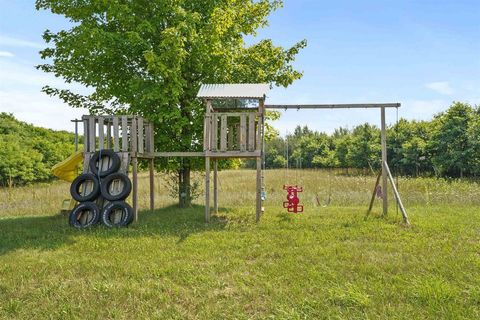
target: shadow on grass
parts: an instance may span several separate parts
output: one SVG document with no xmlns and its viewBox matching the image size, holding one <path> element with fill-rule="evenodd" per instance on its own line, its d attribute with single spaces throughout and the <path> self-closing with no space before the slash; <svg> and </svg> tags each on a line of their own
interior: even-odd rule
<svg viewBox="0 0 480 320">
<path fill-rule="evenodd" d="M 126 228 L 116 229 L 109 229 L 101 225 L 85 230 L 76 230 L 68 225 L 67 217 L 58 215 L 54 216 L 24 217 L 0 219 L 0 256 L 16 250 L 24 249 L 51 250 L 76 241 L 75 236 L 89 234 L 98 238 L 121 237 L 128 238 L 150 236 L 178 237 L 178 243 L 182 242 L 192 234 L 210 231 L 222 231 L 227 223 L 226 218 L 212 216 L 210 223 L 206 224 L 204 220 L 204 206 L 195 206 L 185 209 L 181 209 L 175 206 L 171 206 L 153 211 L 142 211 L 139 215 L 139 221 Z"/>
</svg>

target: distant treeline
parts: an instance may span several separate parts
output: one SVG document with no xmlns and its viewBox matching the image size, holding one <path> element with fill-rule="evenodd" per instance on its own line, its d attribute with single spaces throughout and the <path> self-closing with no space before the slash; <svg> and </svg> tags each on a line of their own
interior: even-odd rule
<svg viewBox="0 0 480 320">
<path fill-rule="evenodd" d="M 480 176 L 480 108 L 463 103 L 454 103 L 448 110 L 436 115 L 432 121 L 410 121 L 402 119 L 396 124 L 388 128 L 387 136 L 389 166 L 399 174 L 411 176 L 426 175 L 450 177 Z M 381 165 L 381 153 L 380 128 L 367 124 L 363 124 L 351 129 L 339 128 L 332 134 L 328 134 L 311 130 L 307 127 L 297 127 L 293 133 L 288 135 L 289 166 L 307 168 L 353 168 L 362 169 L 369 172 L 379 170 Z M 266 168 L 282 168 L 286 166 L 286 139 L 278 136 L 266 143 Z"/>
<path fill-rule="evenodd" d="M 13 115 L 6 113 L 0 113 L 0 186 L 5 186 L 10 187 L 36 181 L 47 181 L 53 178 L 51 171 L 53 165 L 63 160 L 74 152 L 74 134 L 63 131 L 57 131 L 36 127 L 17 120 Z"/>
</svg>

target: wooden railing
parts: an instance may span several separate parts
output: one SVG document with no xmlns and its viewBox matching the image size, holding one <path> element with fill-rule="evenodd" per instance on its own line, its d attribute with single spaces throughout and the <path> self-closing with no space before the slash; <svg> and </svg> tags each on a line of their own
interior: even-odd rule
<svg viewBox="0 0 480 320">
<path fill-rule="evenodd" d="M 259 151 L 260 142 L 259 138 L 260 133 L 258 123 L 258 112 L 239 112 L 237 113 L 211 113 L 205 116 L 204 129 L 204 151 L 215 152 L 226 152 L 230 151 L 249 152 Z"/>
<path fill-rule="evenodd" d="M 103 149 L 112 149 L 116 152 L 128 152 L 136 154 L 139 156 L 153 154 L 154 152 L 154 128 L 152 124 L 144 120 L 142 117 L 121 115 L 119 116 L 93 116 L 87 115 L 82 117 L 84 125 L 84 152 L 94 152 Z"/>
</svg>

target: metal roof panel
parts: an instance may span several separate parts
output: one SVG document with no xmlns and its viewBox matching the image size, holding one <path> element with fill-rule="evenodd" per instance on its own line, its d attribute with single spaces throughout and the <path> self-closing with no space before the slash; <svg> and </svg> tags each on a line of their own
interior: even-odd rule
<svg viewBox="0 0 480 320">
<path fill-rule="evenodd" d="M 269 84 L 203 84 L 198 92 L 197 97 L 202 98 L 213 98 L 211 99 L 220 98 L 226 98 L 249 99 L 262 99 L 269 92 L 270 88 Z"/>
</svg>

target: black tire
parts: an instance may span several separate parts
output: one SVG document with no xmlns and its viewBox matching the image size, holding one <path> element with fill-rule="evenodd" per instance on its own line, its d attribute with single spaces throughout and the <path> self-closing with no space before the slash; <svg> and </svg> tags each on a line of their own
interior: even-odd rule
<svg viewBox="0 0 480 320">
<path fill-rule="evenodd" d="M 133 211 L 132 207 L 123 201 L 118 201 L 112 202 L 105 206 L 101 214 L 101 219 L 104 225 L 111 228 L 116 227 L 124 227 L 129 225 L 133 220 Z M 112 214 L 117 210 L 122 210 L 121 218 L 114 222 L 113 220 Z"/>
<path fill-rule="evenodd" d="M 122 173 L 114 173 L 102 179 L 101 186 L 101 193 L 103 197 L 107 200 L 112 202 L 115 201 L 123 200 L 127 198 L 131 192 L 132 184 L 128 176 Z M 112 195 L 110 192 L 110 186 L 115 180 L 119 180 L 123 183 L 123 187 L 121 191 L 117 194 Z"/>
<path fill-rule="evenodd" d="M 98 223 L 100 219 L 100 209 L 95 203 L 91 202 L 85 202 L 79 204 L 70 212 L 69 219 L 69 224 L 73 227 L 79 229 L 83 229 L 88 228 Z M 83 215 L 88 214 L 85 216 Z"/>
<path fill-rule="evenodd" d="M 92 173 L 103 178 L 113 173 L 117 172 L 121 165 L 121 161 L 118 155 L 112 150 L 106 149 L 107 150 L 102 150 L 95 152 L 91 159 L 90 158 L 89 166 Z M 98 163 L 101 158 L 109 158 L 110 166 L 105 170 L 99 172 Z"/>
<path fill-rule="evenodd" d="M 100 186 L 99 182 L 97 178 L 94 174 L 89 173 L 85 174 L 80 174 L 72 183 L 70 188 L 70 192 L 73 199 L 79 202 L 83 202 L 94 201 L 98 196 L 100 192 Z M 94 184 L 91 192 L 85 195 L 81 195 L 79 190 L 82 184 L 90 180 Z"/>
</svg>

